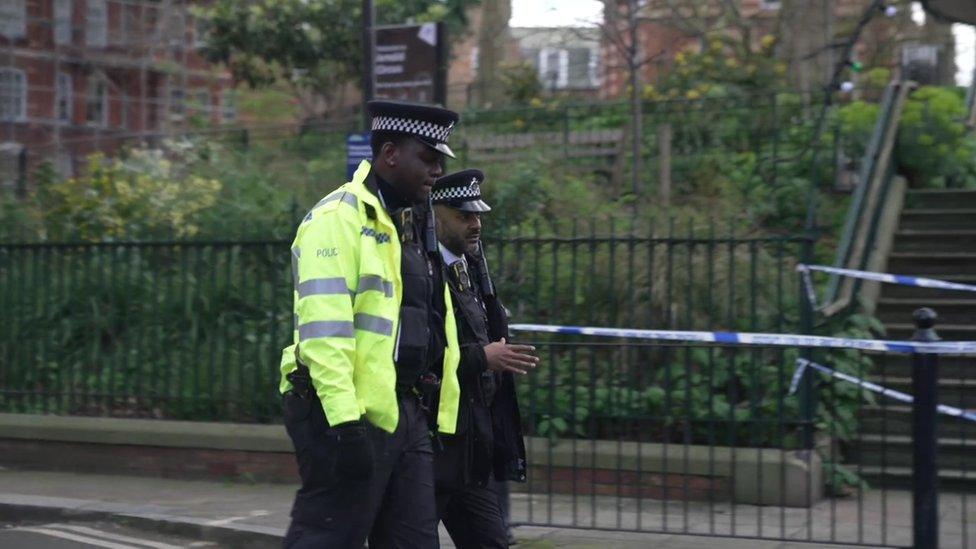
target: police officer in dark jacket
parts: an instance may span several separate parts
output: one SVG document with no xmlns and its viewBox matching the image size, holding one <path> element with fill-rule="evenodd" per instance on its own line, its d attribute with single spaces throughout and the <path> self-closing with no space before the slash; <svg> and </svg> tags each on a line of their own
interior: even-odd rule
<svg viewBox="0 0 976 549">
<path fill-rule="evenodd" d="M 442 448 L 435 451 L 435 475 L 438 513 L 458 548 L 504 548 L 508 546 L 505 518 L 500 507 L 496 481 L 525 481 L 525 452 L 513 375 L 523 375 L 539 363 L 532 346 L 507 344 L 508 331 L 507 316 L 495 292 L 482 251 L 480 214 L 491 210 L 481 198 L 480 186 L 485 177 L 480 170 L 465 170 L 438 179 L 431 194 L 437 219 L 437 232 L 445 268 L 445 278 L 451 291 L 458 327 L 461 358 L 458 370 L 461 394 L 456 435 L 441 437 Z"/>
</svg>

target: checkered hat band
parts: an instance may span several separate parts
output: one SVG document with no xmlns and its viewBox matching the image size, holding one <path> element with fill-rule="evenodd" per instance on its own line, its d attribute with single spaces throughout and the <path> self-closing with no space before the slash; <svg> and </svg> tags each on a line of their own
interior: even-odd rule
<svg viewBox="0 0 976 549">
<path fill-rule="evenodd" d="M 372 122 L 372 131 L 392 131 L 418 135 L 434 139 L 440 142 L 447 142 L 453 128 L 453 126 L 444 126 L 425 121 L 412 119 L 382 116 L 375 116 Z"/>
<path fill-rule="evenodd" d="M 431 198 L 433 202 L 460 200 L 464 201 L 468 200 L 479 199 L 481 196 L 479 185 L 468 185 L 463 187 L 449 187 L 441 189 L 436 189 L 432 191 Z"/>
</svg>

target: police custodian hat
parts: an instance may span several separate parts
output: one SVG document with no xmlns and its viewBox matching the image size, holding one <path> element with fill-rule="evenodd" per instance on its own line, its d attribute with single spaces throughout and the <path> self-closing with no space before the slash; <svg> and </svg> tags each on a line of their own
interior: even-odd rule
<svg viewBox="0 0 976 549">
<path fill-rule="evenodd" d="M 459 115 L 454 111 L 431 105 L 398 101 L 374 100 L 367 103 L 367 110 L 372 119 L 371 130 L 409 134 L 435 150 L 450 157 L 455 158 L 453 151 L 449 147 L 447 142 L 455 124 L 459 121 Z"/>
<path fill-rule="evenodd" d="M 431 192 L 431 199 L 433 204 L 442 204 L 463 211 L 480 213 L 492 210 L 481 198 L 481 184 L 484 180 L 484 175 L 482 171 L 475 169 L 468 169 L 443 176 L 436 180 Z"/>
</svg>

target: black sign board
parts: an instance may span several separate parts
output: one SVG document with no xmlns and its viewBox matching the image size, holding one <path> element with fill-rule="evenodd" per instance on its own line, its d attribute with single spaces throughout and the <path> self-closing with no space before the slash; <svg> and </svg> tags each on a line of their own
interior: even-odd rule
<svg viewBox="0 0 976 549">
<path fill-rule="evenodd" d="M 374 36 L 373 57 L 373 92 L 375 98 L 393 99 L 427 103 L 446 103 L 446 37 L 443 23 L 426 23 L 418 25 L 376 27 Z"/>
</svg>

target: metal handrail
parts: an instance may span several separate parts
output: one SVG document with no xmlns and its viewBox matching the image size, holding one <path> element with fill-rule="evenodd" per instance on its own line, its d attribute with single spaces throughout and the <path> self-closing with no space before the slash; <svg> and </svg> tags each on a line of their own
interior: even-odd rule
<svg viewBox="0 0 976 549">
<path fill-rule="evenodd" d="M 894 174 L 892 158 L 901 116 L 907 103 L 908 95 L 917 85 L 912 81 L 897 81 L 890 84 L 886 89 L 881 102 L 881 110 L 871 140 L 864 156 L 859 177 L 860 183 L 855 191 L 846 219 L 834 263 L 835 267 L 863 270 L 867 265 L 870 251 L 874 245 L 878 220 L 885 204 L 885 199 Z M 848 308 L 852 303 L 859 281 L 831 274 L 823 307 L 819 311 L 828 317 Z"/>
</svg>

